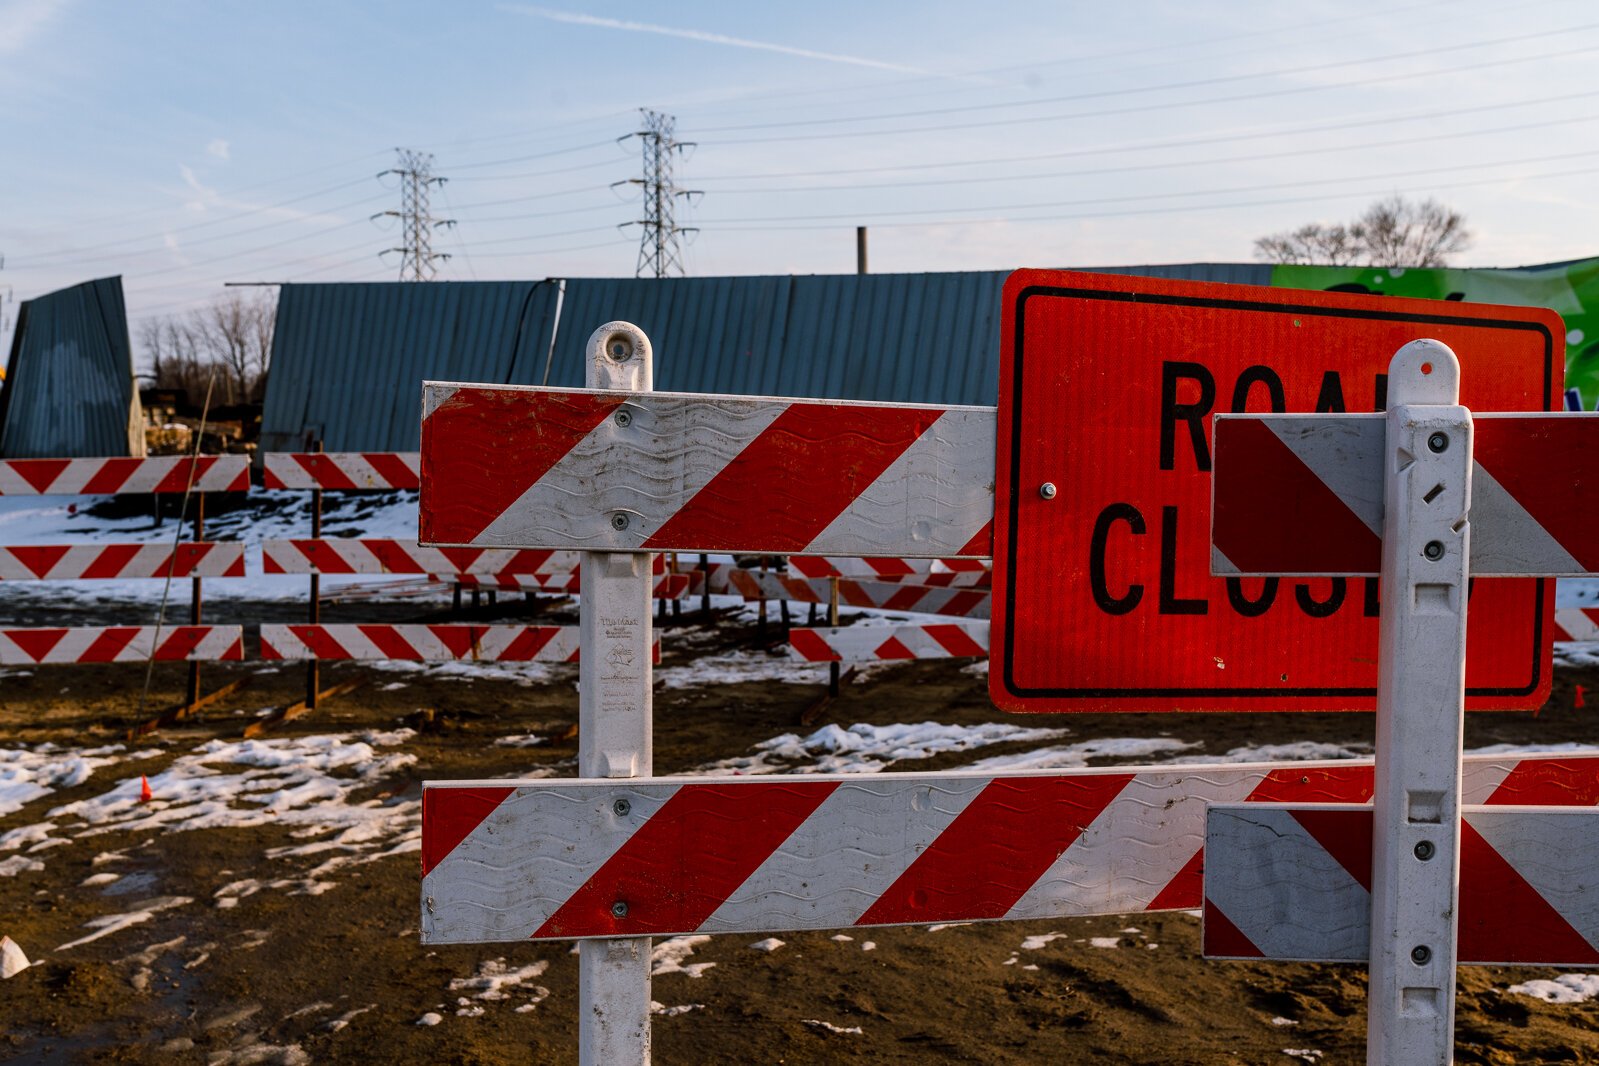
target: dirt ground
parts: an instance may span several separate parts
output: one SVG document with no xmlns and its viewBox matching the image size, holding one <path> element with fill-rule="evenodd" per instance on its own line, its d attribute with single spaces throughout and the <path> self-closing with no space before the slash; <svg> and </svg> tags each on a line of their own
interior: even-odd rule
<svg viewBox="0 0 1599 1066">
<path fill-rule="evenodd" d="M 0 878 L 0 926 L 36 963 L 0 986 L 0 1058 L 33 1063 L 559 1063 L 576 1061 L 576 960 L 566 945 L 423 947 L 418 943 L 418 860 L 414 850 L 345 868 L 318 894 L 266 887 L 226 907 L 206 905 L 239 879 L 291 880 L 321 857 L 267 857 L 301 838 L 293 825 L 172 832 L 112 832 L 68 841 L 41 854 L 44 868 Z M 659 1063 L 819 1063 L 840 1062 L 1346 1063 L 1363 1061 L 1365 974 L 1360 967 L 1205 962 L 1199 955 L 1197 917 L 1169 913 L 1059 921 L 849 931 L 850 941 L 826 933 L 778 934 L 787 943 L 773 952 L 751 950 L 752 936 L 724 936 L 696 946 L 688 963 L 715 963 L 697 977 L 679 971 L 655 978 L 654 1056 Z M 414 729 L 401 748 L 416 759 L 398 774 L 363 783 L 354 798 L 382 806 L 416 801 L 423 779 L 486 778 L 539 770 L 573 773 L 576 695 L 570 679 L 539 685 L 327 665 L 323 683 L 360 679 L 363 687 L 270 734 L 282 738 Z M 1460 975 L 1457 1057 L 1461 1063 L 1599 1063 L 1599 1001 L 1559 1005 L 1505 992 L 1506 987 L 1556 970 L 1469 968 Z M 654 770 L 666 775 L 750 752 L 752 745 L 792 731 L 823 690 L 818 684 L 713 683 L 657 691 Z M 137 713 L 142 667 L 63 667 L 0 675 L 0 749 L 115 744 Z M 43 821 L 54 807 L 99 795 L 130 773 L 152 775 L 209 740 L 235 741 L 261 709 L 293 702 L 305 684 L 301 667 L 207 666 L 207 688 L 245 676 L 248 686 L 204 716 L 141 743 L 159 753 L 107 769 L 0 818 L 0 834 Z M 1161 736 L 1203 742 L 1203 751 L 1310 740 L 1369 746 L 1369 715 L 1069 716 L 1019 721 L 1068 729 L 1072 738 Z M 987 702 L 985 679 L 956 663 L 919 663 L 871 673 L 828 707 L 819 723 L 1009 722 Z M 1542 713 L 1471 715 L 1467 747 L 1593 740 L 1592 712 L 1573 707 L 1575 683 L 1599 693 L 1599 671 L 1562 670 Z M 689 665 L 691 653 L 755 644 L 748 626 L 667 629 L 663 667 Z M 141 900 L 171 897 L 199 900 L 67 950 L 94 919 L 126 912 Z M 542 960 L 548 967 L 498 999 L 477 997 L 462 980 L 520 970 Z M 150 708 L 176 702 L 184 680 L 181 667 L 156 670 Z M 956 752 L 914 762 L 917 771 L 959 767 L 973 756 Z M 116 854 L 114 882 L 84 887 L 106 853 Z M 495 746 L 496 737 L 538 735 L 536 747 Z M 1018 951 L 1024 937 L 1064 934 L 1035 950 Z M 231 606 L 256 621 L 278 608 Z M 1027 747 L 993 745 L 983 757 Z"/>
</svg>

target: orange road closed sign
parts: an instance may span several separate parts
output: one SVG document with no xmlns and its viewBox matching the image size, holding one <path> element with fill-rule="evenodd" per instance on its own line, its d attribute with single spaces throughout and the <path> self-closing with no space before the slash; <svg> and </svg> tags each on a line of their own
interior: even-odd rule
<svg viewBox="0 0 1599 1066">
<path fill-rule="evenodd" d="M 1384 409 L 1387 364 L 1400 345 L 1425 336 L 1453 347 L 1462 363 L 1461 403 L 1476 411 L 1551 411 L 1562 386 L 1564 326 L 1548 310 L 1023 269 L 1005 285 L 998 426 L 991 697 L 1002 709 L 1025 712 L 1193 710 L 1369 710 L 1375 707 L 1380 590 L 1376 578 L 1223 578 L 1210 576 L 1211 416 L 1217 412 L 1371 411 Z M 1536 708 L 1550 689 L 1553 581 L 1485 577 L 1473 582 L 1468 618 L 1467 707 L 1482 709 Z"/>
</svg>

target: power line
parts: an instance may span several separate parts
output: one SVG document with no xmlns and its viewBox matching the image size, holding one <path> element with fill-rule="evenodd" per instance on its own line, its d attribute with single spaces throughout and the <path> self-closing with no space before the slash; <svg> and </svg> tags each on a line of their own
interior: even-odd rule
<svg viewBox="0 0 1599 1066">
<path fill-rule="evenodd" d="M 1226 75 L 1118 89 L 1107 89 L 1022 101 L 1003 101 L 847 117 L 834 116 L 825 118 L 744 124 L 704 128 L 706 134 L 909 118 L 1000 110 L 1199 88 L 1208 86 L 1316 73 L 1340 68 L 1430 56 L 1554 36 L 1562 37 L 1599 28 L 1599 23 L 1589 23 L 1578 26 L 1402 52 L 1250 73 Z"/>
<path fill-rule="evenodd" d="M 634 224 L 642 226 L 636 276 L 661 278 L 684 275 L 680 242 L 680 235 L 697 232 L 697 228 L 677 226 L 675 218 L 676 201 L 680 198 L 686 200 L 703 194 L 697 190 L 679 189 L 675 183 L 674 166 L 676 157 L 693 146 L 693 142 L 680 142 L 675 139 L 675 120 L 672 116 L 642 108 L 644 128 L 627 137 L 639 137 L 642 147 L 643 177 L 625 182 L 641 186 L 645 218 Z"/>
<path fill-rule="evenodd" d="M 402 210 L 381 212 L 372 217 L 390 216 L 401 219 L 405 229 L 404 242 L 401 246 L 385 250 L 401 254 L 400 279 L 420 282 L 433 280 L 436 274 L 435 261 L 451 259 L 448 253 L 434 252 L 431 247 L 432 233 L 437 228 L 455 226 L 454 219 L 434 219 L 431 214 L 429 199 L 432 186 L 443 184 L 447 179 L 432 175 L 433 154 L 411 149 L 397 148 L 398 165 L 379 174 L 379 178 L 391 173 L 401 177 Z"/>
<path fill-rule="evenodd" d="M 1599 50 L 1599 46 L 1589 46 L 1451 67 L 1269 90 L 1265 89 L 1226 96 L 1186 99 L 1108 109 L 1059 113 L 1051 115 L 993 118 L 970 122 L 921 125 L 882 130 L 861 130 L 732 139 L 716 141 L 717 146 L 896 136 L 932 132 L 944 132 L 1092 118 L 1102 118 L 1224 103 L 1253 102 L 1264 99 L 1351 88 L 1477 71 L 1507 66 L 1587 55 Z"/>
</svg>

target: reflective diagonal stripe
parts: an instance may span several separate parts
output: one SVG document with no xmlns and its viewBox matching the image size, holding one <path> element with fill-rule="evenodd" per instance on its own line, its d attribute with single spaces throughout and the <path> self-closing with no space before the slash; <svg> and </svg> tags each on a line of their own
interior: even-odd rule
<svg viewBox="0 0 1599 1066">
<path fill-rule="evenodd" d="M 1590 642 L 1599 641 L 1599 608 L 1559 608 L 1554 612 L 1555 640 Z"/>
<path fill-rule="evenodd" d="M 836 585 L 840 604 L 845 606 L 980 618 L 988 618 L 992 596 L 987 588 L 951 588 L 839 579 Z M 824 578 L 795 578 L 749 570 L 733 570 L 729 575 L 730 588 L 748 600 L 770 599 L 822 604 L 829 603 L 832 593 L 832 580 Z"/>
<path fill-rule="evenodd" d="M 139 458 L 29 459 L 0 460 L 0 495 L 103 495 L 144 493 L 182 493 L 191 488 L 197 492 L 247 492 L 249 457 L 241 455 L 192 457 L 176 456 Z"/>
<path fill-rule="evenodd" d="M 263 453 L 263 487 L 267 489 L 329 490 L 338 491 L 382 489 L 418 489 L 420 485 L 420 457 L 418 453 Z"/>
<path fill-rule="evenodd" d="M 453 548 L 423 548 L 413 540 L 367 538 L 273 539 L 263 542 L 263 568 L 265 573 L 388 574 L 524 575 L 570 573 L 576 570 L 580 553 L 537 550 Z"/>
<path fill-rule="evenodd" d="M 993 409 L 662 393 L 642 393 L 429 384 L 424 395 L 422 534 L 423 543 L 598 550 L 720 551 L 762 554 L 841 554 L 928 558 L 990 555 L 995 415 Z"/>
<path fill-rule="evenodd" d="M 78 663 L 109 663 L 155 661 L 235 661 L 243 659 L 243 634 L 241 626 L 197 626 L 156 627 L 152 626 L 103 627 L 0 628 L 0 667 Z"/>
<path fill-rule="evenodd" d="M 987 658 L 988 654 L 989 623 L 985 621 L 978 622 L 884 626 L 814 627 L 790 629 L 790 657 L 808 661 L 826 662 L 839 661 L 846 662 L 963 657 Z"/>
<path fill-rule="evenodd" d="M 1214 471 L 1212 476 L 1213 574 L 1362 575 L 1380 571 L 1385 415 L 1354 415 L 1217 415 L 1214 420 Z M 1582 576 L 1599 570 L 1599 516 L 1591 502 L 1597 495 L 1582 464 L 1572 466 L 1572 458 L 1599 453 L 1599 414 L 1494 414 L 1473 415 L 1470 566 L 1473 576 Z"/>
<path fill-rule="evenodd" d="M 1204 948 L 1208 956 L 1326 961 L 1365 961 L 1370 949 L 1372 814 L 1368 807 L 1251 806 L 1210 808 L 1206 842 Z M 1457 956 L 1462 963 L 1576 965 L 1599 964 L 1599 900 L 1593 892 L 1593 856 L 1599 845 L 1599 821 L 1592 807 L 1474 806 L 1462 806 Z"/>
<path fill-rule="evenodd" d="M 262 624 L 262 659 L 469 661 L 517 661 L 576 662 L 579 656 L 579 636 L 577 627 L 510 625 L 424 624 Z"/>
<path fill-rule="evenodd" d="M 188 577 L 245 577 L 244 544 L 237 542 L 187 542 L 174 547 L 169 543 L 0 546 L 0 580 L 53 580 Z"/>
<path fill-rule="evenodd" d="M 1372 763 L 1353 761 L 1272 766 L 1239 764 L 1006 773 L 791 775 L 776 777 L 431 783 L 423 789 L 423 938 L 430 943 L 841 928 L 857 925 L 1054 917 L 1198 906 L 1207 803 L 1365 801 L 1371 795 Z M 1599 756 L 1550 758 L 1468 757 L 1462 798 L 1528 802 L 1599 795 Z M 483 788 L 510 788 L 487 804 Z"/>
</svg>

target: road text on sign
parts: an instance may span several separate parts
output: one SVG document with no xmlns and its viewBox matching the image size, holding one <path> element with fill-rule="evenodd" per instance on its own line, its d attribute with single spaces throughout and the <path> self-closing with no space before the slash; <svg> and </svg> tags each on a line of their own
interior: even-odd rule
<svg viewBox="0 0 1599 1066">
<path fill-rule="evenodd" d="M 1388 360 L 1401 345 L 1423 335 L 1443 340 L 1459 354 L 1464 369 L 1462 404 L 1490 411 L 1552 411 L 1561 384 L 1562 328 L 1557 314 L 1542 310 L 1042 271 L 1020 271 L 1006 282 L 998 424 L 991 696 L 1005 710 L 1368 710 L 1375 706 L 1379 598 L 1376 578 L 1210 577 L 1211 416 L 1228 412 L 1364 412 L 1384 409 Z M 1484 579 L 1473 587 L 1467 672 L 1468 707 L 1539 707 L 1549 691 L 1551 584 L 1530 579 Z"/>
</svg>

